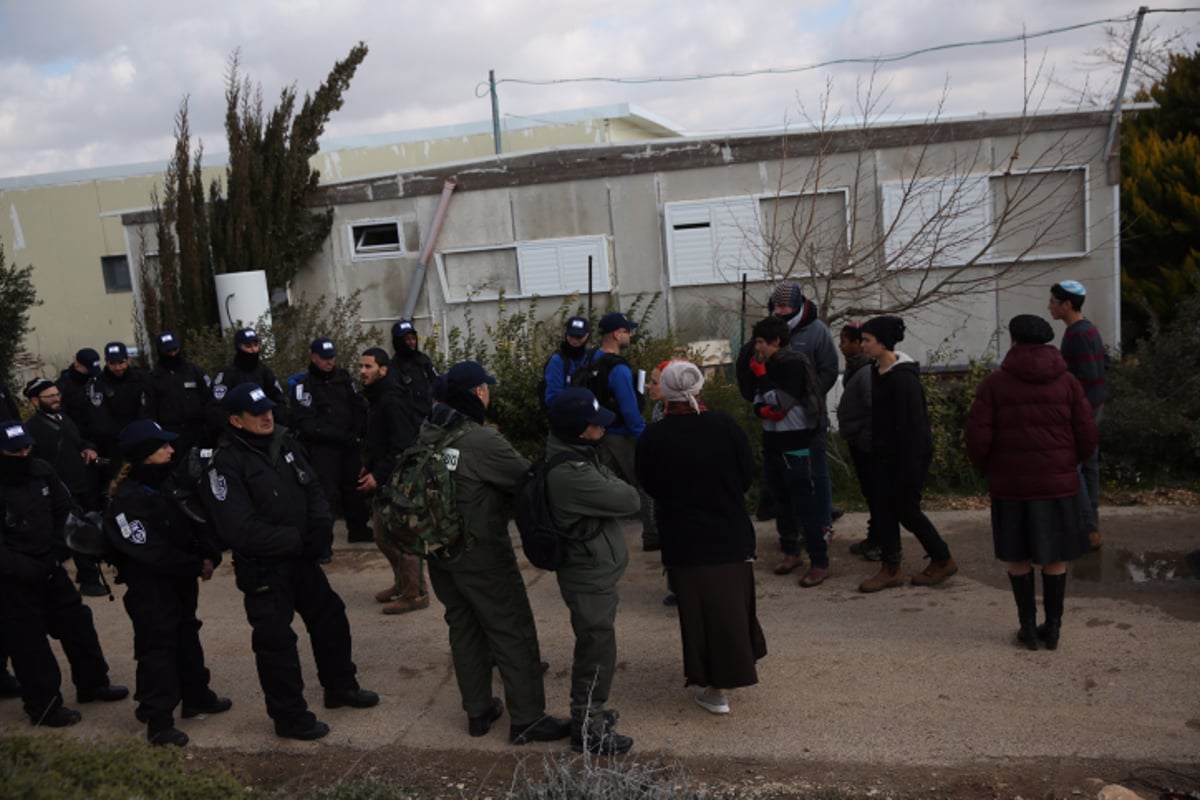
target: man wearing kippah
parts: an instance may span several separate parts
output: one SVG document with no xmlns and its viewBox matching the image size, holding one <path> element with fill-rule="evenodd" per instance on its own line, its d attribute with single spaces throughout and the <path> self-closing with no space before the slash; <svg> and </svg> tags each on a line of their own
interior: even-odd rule
<svg viewBox="0 0 1200 800">
<path fill-rule="evenodd" d="M 35 378 L 26 385 L 24 393 L 36 412 L 25 423 L 26 432 L 34 439 L 33 456 L 49 462 L 77 505 L 88 512 L 101 510 L 101 502 L 90 467 L 99 457 L 94 445 L 84 439 L 75 423 L 62 413 L 63 405 L 61 391 L 56 384 L 45 378 Z M 87 596 L 106 596 L 109 592 L 100 579 L 99 566 L 95 558 L 73 552 L 72 556 L 76 567 L 76 579 L 81 593 Z"/>
<path fill-rule="evenodd" d="M 1107 394 L 1107 356 L 1102 338 L 1097 327 L 1082 315 L 1081 309 L 1086 297 L 1086 287 L 1076 280 L 1064 280 L 1051 287 L 1048 309 L 1053 319 L 1064 322 L 1066 326 L 1060 349 L 1069 371 L 1079 380 L 1092 409 L 1095 422 L 1099 427 Z M 1099 484 L 1099 446 L 1080 466 L 1081 477 L 1078 501 L 1082 520 L 1091 549 L 1099 549 L 1101 542 L 1098 520 Z"/>
</svg>

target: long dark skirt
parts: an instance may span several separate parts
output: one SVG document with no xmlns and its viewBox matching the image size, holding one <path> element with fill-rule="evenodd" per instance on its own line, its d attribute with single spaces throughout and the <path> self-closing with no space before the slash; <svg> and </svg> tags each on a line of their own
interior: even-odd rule
<svg viewBox="0 0 1200 800">
<path fill-rule="evenodd" d="M 1019 562 L 1028 560 L 1040 565 L 1076 560 L 1088 550 L 1086 535 L 1080 528 L 1077 501 L 1075 496 L 1061 498 L 1025 500 L 1010 500 L 992 499 L 991 510 L 994 550 L 996 559 L 1007 562 Z"/>
<path fill-rule="evenodd" d="M 758 680 L 755 662 L 767 654 L 765 638 L 757 619 L 753 567 L 752 563 L 741 562 L 709 566 L 669 568 L 669 575 L 677 597 L 686 684 L 727 689 L 757 684 Z"/>
</svg>

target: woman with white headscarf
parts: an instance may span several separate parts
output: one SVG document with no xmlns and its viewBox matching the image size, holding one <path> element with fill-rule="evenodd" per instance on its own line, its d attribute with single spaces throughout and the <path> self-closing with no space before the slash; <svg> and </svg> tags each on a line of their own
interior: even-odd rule
<svg viewBox="0 0 1200 800">
<path fill-rule="evenodd" d="M 653 501 L 662 544 L 662 560 L 677 595 L 686 685 L 702 687 L 694 694 L 697 704 L 714 714 L 729 713 L 728 689 L 757 684 L 756 661 L 766 654 L 765 639 L 757 619 L 753 571 L 756 536 L 743 499 L 754 478 L 754 457 L 748 437 L 728 415 L 706 409 L 700 395 L 705 380 L 699 368 L 688 361 L 672 361 L 663 368 L 660 381 L 665 403 L 663 419 L 648 426 L 637 445 L 636 475 Z"/>
</svg>

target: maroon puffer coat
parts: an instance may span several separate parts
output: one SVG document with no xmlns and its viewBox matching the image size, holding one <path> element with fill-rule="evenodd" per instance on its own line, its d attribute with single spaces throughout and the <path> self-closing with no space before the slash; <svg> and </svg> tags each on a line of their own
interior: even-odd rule
<svg viewBox="0 0 1200 800">
<path fill-rule="evenodd" d="M 1017 344 L 1010 349 L 1001 366 L 981 383 L 968 417 L 965 435 L 967 451 L 972 462 L 986 473 L 992 498 L 1014 500 L 1058 498 L 1075 495 L 1078 490 L 1077 465 L 1096 448 L 1097 435 L 1092 412 L 1079 381 L 1069 373 L 1060 352 L 1051 345 Z"/>
</svg>

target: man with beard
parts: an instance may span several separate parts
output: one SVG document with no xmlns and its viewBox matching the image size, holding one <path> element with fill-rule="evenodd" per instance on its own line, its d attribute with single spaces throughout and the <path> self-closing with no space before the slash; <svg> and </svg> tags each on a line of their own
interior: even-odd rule
<svg viewBox="0 0 1200 800">
<path fill-rule="evenodd" d="M 307 628 L 327 710 L 343 707 L 366 708 L 378 704 L 378 694 L 360 688 L 351 656 L 351 635 L 343 601 L 330 585 L 318 561 L 331 544 L 333 517 L 313 470 L 299 446 L 274 423 L 272 400 L 256 384 L 244 383 L 228 391 L 223 402 L 229 417 L 203 491 L 218 537 L 232 552 L 237 587 L 244 593 L 244 608 L 253 631 L 252 644 L 268 713 L 279 737 L 313 741 L 327 735 L 330 729 L 310 711 L 304 696 L 304 681 L 292 621 L 298 613 Z"/>
<path fill-rule="evenodd" d="M 83 348 L 76 353 L 74 362 L 62 371 L 56 383 L 62 395 L 63 413 L 73 420 L 85 438 L 90 436 L 90 417 L 91 405 L 88 393 L 88 386 L 91 380 L 101 373 L 99 353 L 90 348 Z"/>
<path fill-rule="evenodd" d="M 367 461 L 360 473 L 357 488 L 363 495 L 370 494 L 390 480 L 400 454 L 415 441 L 417 430 L 406 411 L 404 395 L 390 375 L 387 352 L 380 348 L 370 348 L 361 355 L 359 375 L 368 404 L 367 429 Z M 418 556 L 401 552 L 385 538 L 380 516 L 376 513 L 372 519 L 375 542 L 393 568 L 393 584 L 374 595 L 377 602 L 386 603 L 381 613 L 392 615 L 428 608 L 429 600 L 423 578 L 423 564 Z"/>
<path fill-rule="evenodd" d="M 75 724 L 82 718 L 78 711 L 63 706 L 60 669 L 47 637 L 52 635 L 59 641 L 70 664 L 78 702 L 117 701 L 129 696 L 126 687 L 110 684 L 106 664 L 90 612 L 59 563 L 64 525 L 73 507 L 69 494 L 49 464 L 32 456 L 34 441 L 17 419 L 0 422 L 0 504 L 5 508 L 0 520 L 0 649 L 8 651 L 21 691 L 24 709 L 34 726 L 63 727 Z"/>
<path fill-rule="evenodd" d="M 335 517 L 339 509 L 345 518 L 350 542 L 368 542 L 373 540 L 369 509 L 357 487 L 362 467 L 359 443 L 365 431 L 366 405 L 347 370 L 336 366 L 336 349 L 332 339 L 320 338 L 311 342 L 308 372 L 297 382 L 291 393 L 291 423 L 305 445 Z"/>
<path fill-rule="evenodd" d="M 276 406 L 273 411 L 277 424 L 285 424 L 283 414 L 286 404 L 283 390 L 271 369 L 261 361 L 261 343 L 254 328 L 247 327 L 237 331 L 234 336 L 235 349 L 233 360 L 220 368 L 213 382 L 212 393 L 215 401 L 210 412 L 210 428 L 215 434 L 225 426 L 225 414 L 220 402 L 230 388 L 249 382 L 259 385 Z"/>
<path fill-rule="evenodd" d="M 93 487 L 93 476 L 89 475 L 90 465 L 96 461 L 98 454 L 93 444 L 84 440 L 74 422 L 63 414 L 63 401 L 60 389 L 48 379 L 38 378 L 28 383 L 23 391 L 36 411 L 25 424 L 26 431 L 34 438 L 33 455 L 51 465 L 77 505 L 88 511 L 100 510 L 99 498 Z M 81 593 L 88 596 L 105 596 L 109 592 L 101 582 L 98 563 L 95 558 L 72 551 L 72 557 L 76 566 L 76 579 Z"/>
<path fill-rule="evenodd" d="M 393 381 L 405 392 L 408 413 L 412 418 L 414 427 L 419 427 L 432 408 L 432 388 L 438 374 L 427 355 L 420 352 L 417 331 L 410 320 L 401 319 L 392 327 L 392 338 L 394 354 L 389 370 Z"/>
<path fill-rule="evenodd" d="M 101 457 L 115 461 L 119 459 L 118 440 L 119 432 L 133 420 L 146 417 L 145 410 L 147 383 L 145 373 L 130 364 L 127 347 L 121 342 L 117 341 L 106 344 L 104 354 L 106 363 L 101 373 L 90 381 L 88 392 L 92 408 L 91 436 Z"/>
<path fill-rule="evenodd" d="M 588 388 L 602 405 L 614 413 L 614 422 L 607 426 L 599 445 L 600 462 L 624 481 L 638 488 L 641 504 L 639 514 L 643 527 L 641 536 L 643 552 L 659 551 L 660 544 L 651 501 L 641 489 L 636 476 L 635 455 L 637 442 L 646 426 L 642 413 L 642 394 L 638 391 L 634 371 L 622 354 L 631 344 L 632 331 L 639 325 L 621 312 L 609 312 L 600 319 L 598 326 L 602 337 L 600 346 L 592 352 L 571 381 L 573 385 Z"/>
</svg>

